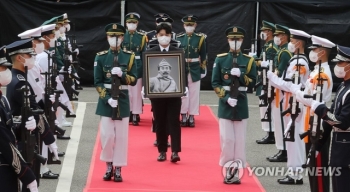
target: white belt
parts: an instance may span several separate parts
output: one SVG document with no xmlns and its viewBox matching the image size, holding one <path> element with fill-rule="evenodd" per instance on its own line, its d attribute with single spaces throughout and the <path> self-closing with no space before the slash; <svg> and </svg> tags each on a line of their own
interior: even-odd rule
<svg viewBox="0 0 350 192">
<path fill-rule="evenodd" d="M 135 59 L 140 59 L 140 56 L 135 56 Z"/>
<path fill-rule="evenodd" d="M 128 86 L 126 85 L 120 85 L 120 90 L 128 90 Z M 108 89 L 111 89 L 111 84 L 104 84 L 104 87 Z"/>
<path fill-rule="evenodd" d="M 199 62 L 199 58 L 185 58 L 186 62 Z"/>
<path fill-rule="evenodd" d="M 242 87 L 242 86 L 238 88 L 238 91 L 247 91 L 247 87 Z M 226 91 L 230 91 L 230 86 L 222 86 Z"/>
</svg>

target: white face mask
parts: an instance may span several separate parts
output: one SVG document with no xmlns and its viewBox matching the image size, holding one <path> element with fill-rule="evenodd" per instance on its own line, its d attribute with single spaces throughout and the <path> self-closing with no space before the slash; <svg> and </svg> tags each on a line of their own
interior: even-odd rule
<svg viewBox="0 0 350 192">
<path fill-rule="evenodd" d="M 65 25 L 66 30 L 67 32 L 70 31 L 71 26 L 70 25 L 69 23 Z"/>
<path fill-rule="evenodd" d="M 39 54 L 43 52 L 44 50 L 44 43 L 40 42 L 42 43 L 34 44 L 36 45 L 35 50 L 36 53 Z"/>
<path fill-rule="evenodd" d="M 346 74 L 349 70 L 345 71 L 345 66 L 343 67 L 339 67 L 337 64 L 334 68 L 334 72 L 337 77 L 340 78 L 344 78 Z"/>
<path fill-rule="evenodd" d="M 135 31 L 137 27 L 137 24 L 135 23 L 127 23 L 126 26 L 127 24 L 127 29 L 133 31 Z"/>
<path fill-rule="evenodd" d="M 55 37 L 58 38 L 61 36 L 61 32 L 58 30 L 56 30 L 55 33 Z"/>
<path fill-rule="evenodd" d="M 267 33 L 263 32 L 260 33 L 260 37 L 262 40 L 266 40 L 267 38 Z"/>
<path fill-rule="evenodd" d="M 281 43 L 281 39 L 279 37 L 275 36 L 274 39 L 274 43 L 279 46 Z"/>
<path fill-rule="evenodd" d="M 239 50 L 241 46 L 242 42 L 243 41 L 229 41 L 230 48 L 233 50 Z M 235 43 L 235 42 L 237 42 L 236 46 Z"/>
<path fill-rule="evenodd" d="M 35 59 L 33 55 L 31 58 L 27 58 L 27 59 L 23 57 L 21 56 L 24 60 L 25 59 L 24 66 L 27 66 L 28 68 L 28 70 L 33 68 L 35 63 Z"/>
<path fill-rule="evenodd" d="M 184 27 L 186 32 L 189 33 L 193 33 L 195 29 L 195 27 L 193 26 L 186 26 Z"/>
<path fill-rule="evenodd" d="M 169 44 L 171 39 L 171 37 L 165 36 L 159 36 L 161 37 L 157 37 L 158 41 L 160 45 L 164 45 L 164 46 Z"/>
<path fill-rule="evenodd" d="M 309 57 L 310 61 L 315 63 L 318 62 L 319 59 L 318 54 L 317 52 L 316 54 L 316 52 L 312 50 L 311 52 L 310 50 Z"/>
<path fill-rule="evenodd" d="M 5 71 L 1 71 L 0 74 L 0 84 L 3 86 L 5 86 L 9 84 L 12 80 L 12 75 L 11 71 L 7 68 Z"/>
<path fill-rule="evenodd" d="M 50 47 L 55 47 L 55 41 L 58 39 L 56 37 L 51 39 L 49 38 L 50 41 L 48 42 Z M 47 40 L 46 39 L 46 41 L 47 41 Z"/>
<path fill-rule="evenodd" d="M 289 42 L 288 45 L 288 50 L 292 53 L 294 53 L 296 49 L 295 45 L 293 43 Z"/>
<path fill-rule="evenodd" d="M 59 28 L 60 34 L 61 34 L 65 33 L 66 29 L 63 25 L 62 27 Z"/>
<path fill-rule="evenodd" d="M 108 37 L 108 42 L 111 47 L 116 47 L 116 37 Z M 122 38 L 118 38 L 117 46 L 118 48 L 121 44 L 123 39 Z"/>
</svg>

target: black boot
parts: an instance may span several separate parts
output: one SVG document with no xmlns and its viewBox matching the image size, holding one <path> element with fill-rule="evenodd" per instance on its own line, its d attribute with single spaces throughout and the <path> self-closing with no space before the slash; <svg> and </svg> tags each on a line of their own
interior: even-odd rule
<svg viewBox="0 0 350 192">
<path fill-rule="evenodd" d="M 189 127 L 195 127 L 195 123 L 194 116 L 193 115 L 189 115 L 188 124 Z"/>
<path fill-rule="evenodd" d="M 136 115 L 137 122 L 140 122 L 140 116 L 141 115 L 137 114 Z"/>
<path fill-rule="evenodd" d="M 275 141 L 274 132 L 267 132 L 267 135 L 263 138 L 259 140 L 256 140 L 256 143 L 259 144 L 275 144 Z"/>
<path fill-rule="evenodd" d="M 122 182 L 121 169 L 121 167 L 115 167 L 114 182 Z"/>
<path fill-rule="evenodd" d="M 283 184 L 292 185 L 296 184 L 298 185 L 303 184 L 303 180 L 302 178 L 298 179 L 295 179 L 288 175 L 284 178 L 283 179 L 279 179 L 277 180 L 279 184 Z"/>
<path fill-rule="evenodd" d="M 287 151 L 285 150 L 280 150 L 280 153 L 279 153 L 275 156 L 267 159 L 271 162 L 287 162 Z"/>
<path fill-rule="evenodd" d="M 237 167 L 233 168 L 234 167 L 229 167 L 231 168 L 226 168 L 226 174 L 224 179 L 224 183 L 227 184 L 241 184 L 241 182 L 239 178 L 239 171 Z"/>
<path fill-rule="evenodd" d="M 187 125 L 187 118 L 186 114 L 181 114 L 182 119 L 181 120 L 181 127 L 186 127 Z"/>
<path fill-rule="evenodd" d="M 132 111 L 130 111 L 129 120 L 129 122 L 132 122 L 132 115 L 133 117 Z"/>
<path fill-rule="evenodd" d="M 134 126 L 138 126 L 139 124 L 138 123 L 136 114 L 133 114 L 132 117 L 132 123 Z"/>
<path fill-rule="evenodd" d="M 106 165 L 107 165 L 107 169 L 105 174 L 103 178 L 104 181 L 110 181 L 112 177 L 113 173 L 113 167 L 112 162 L 107 162 Z"/>
</svg>

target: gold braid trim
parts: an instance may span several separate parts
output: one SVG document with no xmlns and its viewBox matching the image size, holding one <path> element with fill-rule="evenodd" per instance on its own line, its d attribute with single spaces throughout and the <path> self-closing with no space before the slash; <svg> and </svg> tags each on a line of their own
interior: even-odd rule
<svg viewBox="0 0 350 192">
<path fill-rule="evenodd" d="M 44 117 L 45 118 L 43 115 L 39 115 L 39 121 L 37 126 L 39 130 L 40 134 L 44 133 L 45 129 L 45 124 L 44 119 L 45 121 Z"/>
<path fill-rule="evenodd" d="M 207 64 L 207 60 L 204 60 L 200 65 L 201 68 L 204 69 L 205 69 Z"/>
<path fill-rule="evenodd" d="M 225 95 L 225 89 L 221 87 L 222 88 L 218 87 L 215 87 L 214 90 L 217 95 L 219 98 L 223 98 Z"/>
<path fill-rule="evenodd" d="M 251 81 L 252 83 L 252 79 L 250 79 L 247 75 L 244 75 L 244 80 L 246 85 L 248 86 Z"/>
<path fill-rule="evenodd" d="M 147 40 L 147 36 L 145 35 L 143 35 L 141 45 L 141 50 L 142 50 L 144 46 L 147 41 L 146 38 Z"/>
<path fill-rule="evenodd" d="M 103 98 L 101 99 L 105 98 L 106 94 L 106 88 L 96 87 L 96 89 L 99 94 L 100 98 Z"/>
<path fill-rule="evenodd" d="M 205 38 L 203 37 L 205 36 L 201 36 L 201 38 L 199 42 L 199 52 L 200 50 L 202 45 Z"/>
<path fill-rule="evenodd" d="M 135 82 L 135 78 L 132 76 L 126 74 L 126 84 L 129 85 L 134 82 Z"/>
<path fill-rule="evenodd" d="M 21 164 L 19 158 L 20 156 L 21 158 L 21 156 L 16 147 L 11 143 L 9 143 L 12 151 L 13 157 L 12 163 L 12 167 L 13 167 L 17 175 L 18 174 L 19 174 L 21 170 Z"/>
<path fill-rule="evenodd" d="M 285 52 L 289 54 L 291 58 L 292 56 L 292 54 L 287 50 L 285 49 L 287 48 L 283 48 L 278 55 L 278 65 L 280 62 L 280 58 L 282 53 Z"/>
<path fill-rule="evenodd" d="M 132 67 L 134 62 L 135 55 L 133 52 L 132 55 L 131 54 L 128 66 L 128 71 L 130 71 Z"/>
<path fill-rule="evenodd" d="M 254 59 L 255 58 L 251 57 L 247 66 L 247 70 L 246 70 L 245 74 L 248 74 L 250 72 L 252 65 L 254 61 Z"/>
</svg>

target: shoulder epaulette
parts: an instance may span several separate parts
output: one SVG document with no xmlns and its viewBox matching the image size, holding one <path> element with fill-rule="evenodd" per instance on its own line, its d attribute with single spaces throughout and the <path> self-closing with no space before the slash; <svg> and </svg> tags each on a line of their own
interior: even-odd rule
<svg viewBox="0 0 350 192">
<path fill-rule="evenodd" d="M 226 56 L 229 54 L 227 53 L 221 53 L 223 54 L 218 54 L 217 57 L 221 57 Z"/>
<path fill-rule="evenodd" d="M 19 81 L 26 81 L 26 80 L 23 75 L 19 74 L 17 74 L 17 77 Z"/>
<path fill-rule="evenodd" d="M 146 32 L 144 31 L 137 31 L 138 34 L 142 35 L 146 35 Z"/>
<path fill-rule="evenodd" d="M 133 52 L 127 50 L 123 50 L 124 53 L 133 54 Z"/>
<path fill-rule="evenodd" d="M 108 50 L 103 51 L 99 52 L 98 51 L 97 55 L 100 55 L 98 56 L 103 55 L 109 52 L 108 51 Z"/>
<path fill-rule="evenodd" d="M 139 32 L 144 34 L 148 33 L 146 31 L 140 29 L 140 30 L 136 32 Z"/>
<path fill-rule="evenodd" d="M 207 35 L 201 32 L 197 33 L 194 33 L 198 36 L 204 36 L 205 39 L 207 37 Z"/>
<path fill-rule="evenodd" d="M 152 30 L 147 32 L 145 33 L 148 34 L 154 32 L 156 30 Z"/>
<path fill-rule="evenodd" d="M 244 56 L 249 58 L 253 58 L 252 57 L 246 54 L 241 54 Z"/>
<path fill-rule="evenodd" d="M 185 35 L 185 33 L 179 33 L 181 34 L 177 34 L 176 37 L 181 37 Z"/>
</svg>

